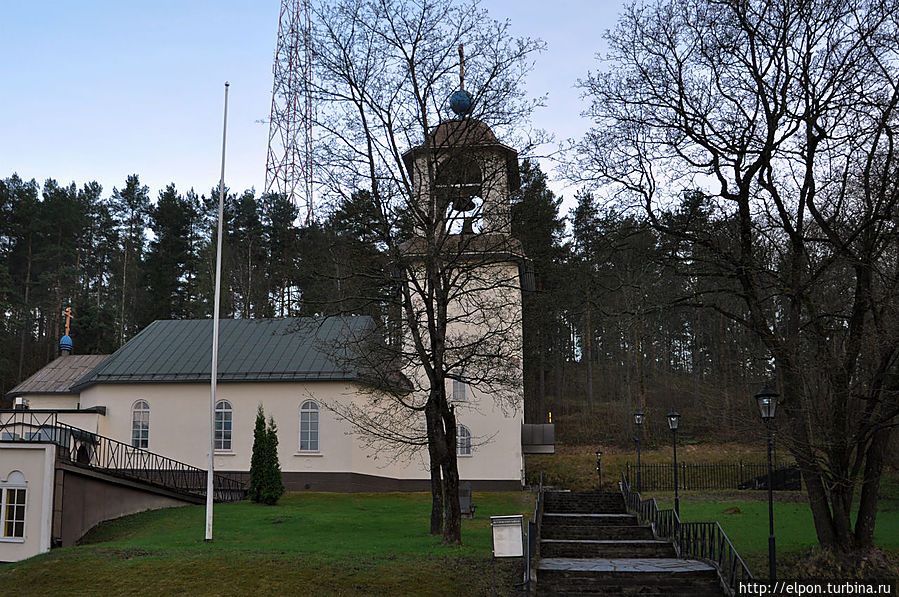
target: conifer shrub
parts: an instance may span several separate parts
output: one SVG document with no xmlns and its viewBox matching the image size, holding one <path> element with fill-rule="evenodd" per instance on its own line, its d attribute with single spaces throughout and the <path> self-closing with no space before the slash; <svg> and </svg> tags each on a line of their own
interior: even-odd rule
<svg viewBox="0 0 899 597">
<path fill-rule="evenodd" d="M 254 502 L 274 505 L 284 492 L 278 455 L 278 446 L 277 427 L 273 418 L 269 417 L 267 426 L 263 408 L 260 403 L 257 412 L 254 429 L 254 440 L 251 460 L 248 496 Z"/>
</svg>

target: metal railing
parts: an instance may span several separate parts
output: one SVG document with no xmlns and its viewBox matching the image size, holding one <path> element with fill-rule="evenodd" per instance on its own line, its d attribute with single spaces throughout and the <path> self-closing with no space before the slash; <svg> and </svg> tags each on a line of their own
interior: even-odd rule
<svg viewBox="0 0 899 597">
<path fill-rule="evenodd" d="M 531 577 L 533 568 L 532 560 L 538 556 L 539 534 L 539 523 L 542 512 L 544 491 L 543 488 L 543 473 L 541 472 L 534 512 L 533 519 L 527 522 L 527 533 L 525 546 L 524 581 L 518 586 L 523 589 L 524 595 L 532 595 Z"/>
<path fill-rule="evenodd" d="M 113 439 L 60 422 L 56 412 L 34 412 L 27 410 L 9 411 L 0 411 L 0 441 L 29 443 L 50 442 L 59 446 L 61 456 L 67 463 L 177 492 L 206 497 L 207 471 Z M 242 482 L 222 474 L 214 474 L 213 481 L 214 500 L 219 502 L 236 501 L 244 498 L 247 490 Z"/>
<path fill-rule="evenodd" d="M 767 463 L 746 463 L 740 461 L 735 463 L 679 463 L 678 468 L 678 485 L 681 490 L 736 489 L 755 478 L 767 475 Z M 629 480 L 639 479 L 639 489 L 646 490 L 674 491 L 673 468 L 671 464 L 642 464 L 638 467 L 626 462 L 626 475 Z"/>
<path fill-rule="evenodd" d="M 648 522 L 652 525 L 653 531 L 657 537 L 671 539 L 679 557 L 702 559 L 713 565 L 717 570 L 722 584 L 730 595 L 735 595 L 739 583 L 753 580 L 753 576 L 717 521 L 713 522 L 681 522 L 673 509 L 659 509 L 655 499 L 643 500 L 640 493 L 632 490 L 623 472 L 620 486 L 627 508 L 636 514 L 640 522 Z"/>
</svg>

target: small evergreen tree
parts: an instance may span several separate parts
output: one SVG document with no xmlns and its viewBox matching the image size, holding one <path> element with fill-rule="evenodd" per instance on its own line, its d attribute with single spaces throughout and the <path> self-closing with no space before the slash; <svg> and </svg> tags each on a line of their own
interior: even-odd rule
<svg viewBox="0 0 899 597">
<path fill-rule="evenodd" d="M 265 421 L 265 417 L 262 405 L 260 404 L 257 410 L 254 431 L 254 439 L 252 451 L 248 495 L 251 500 L 255 502 L 261 502 L 261 489 L 263 484 L 265 465 L 265 445 L 267 442 L 267 437 Z"/>
<path fill-rule="evenodd" d="M 265 434 L 266 439 L 265 444 L 265 465 L 263 471 L 263 481 L 260 490 L 260 501 L 265 504 L 272 505 L 276 504 L 278 500 L 284 492 L 284 487 L 282 481 L 280 465 L 278 458 L 278 446 L 277 427 L 273 418 L 269 417 L 268 424 Z"/>
<path fill-rule="evenodd" d="M 284 492 L 278 455 L 278 446 L 277 427 L 273 418 L 269 417 L 267 426 L 263 406 L 259 404 L 254 429 L 254 439 L 250 470 L 249 497 L 254 502 L 274 505 Z"/>
</svg>

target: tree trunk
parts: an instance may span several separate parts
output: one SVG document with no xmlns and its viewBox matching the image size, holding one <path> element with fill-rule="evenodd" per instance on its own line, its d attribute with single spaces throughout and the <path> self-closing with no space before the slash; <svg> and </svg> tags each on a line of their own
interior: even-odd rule
<svg viewBox="0 0 899 597">
<path fill-rule="evenodd" d="M 461 545 L 461 512 L 458 493 L 459 487 L 456 447 L 456 422 L 453 409 L 447 405 L 443 410 L 442 419 L 444 430 L 444 443 L 445 447 L 443 468 L 444 486 L 444 508 L 445 512 L 444 523 L 443 544 Z"/>
<path fill-rule="evenodd" d="M 430 522 L 430 535 L 440 535 L 443 531 L 444 503 L 444 489 L 441 474 L 441 460 L 440 455 L 442 451 L 441 446 L 438 442 L 443 438 L 438 438 L 441 422 L 435 407 L 429 399 L 425 412 L 427 424 L 428 438 L 428 447 L 430 463 L 430 476 L 432 503 Z"/>
<path fill-rule="evenodd" d="M 872 440 L 866 451 L 865 467 L 858 514 L 854 533 L 856 546 L 863 549 L 868 549 L 872 547 L 873 537 L 876 522 L 878 494 L 884 462 L 884 457 L 889 441 L 891 429 L 885 428 L 875 432 Z"/>
<path fill-rule="evenodd" d="M 592 359 L 592 330 L 589 300 L 586 309 L 586 328 L 585 332 L 586 344 L 585 356 L 586 360 L 586 387 L 587 407 L 591 412 L 593 409 L 593 382 Z"/>
<path fill-rule="evenodd" d="M 565 408 L 562 395 L 563 391 L 563 368 L 562 364 L 560 335 L 561 327 L 557 324 L 556 332 L 553 337 L 554 363 L 555 398 L 556 406 L 561 414 L 565 414 Z"/>
<path fill-rule="evenodd" d="M 25 357 L 25 346 L 26 336 L 30 331 L 30 321 L 31 317 L 30 302 L 31 271 L 32 265 L 32 235 L 29 233 L 28 240 L 27 258 L 24 297 L 24 319 L 21 333 L 17 382 L 23 381 L 23 368 Z"/>
<path fill-rule="evenodd" d="M 538 330 L 538 369 L 537 373 L 538 377 L 537 408 L 538 417 L 534 422 L 541 423 L 547 422 L 545 403 L 546 383 L 546 370 L 545 355 L 546 351 L 545 342 L 545 335 L 542 330 Z"/>
</svg>

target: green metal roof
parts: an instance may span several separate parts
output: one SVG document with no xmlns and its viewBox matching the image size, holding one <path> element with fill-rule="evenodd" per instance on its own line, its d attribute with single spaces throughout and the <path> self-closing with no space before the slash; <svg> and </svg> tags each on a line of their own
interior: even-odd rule
<svg viewBox="0 0 899 597">
<path fill-rule="evenodd" d="M 220 320 L 218 378 L 219 382 L 352 380 L 357 377 L 349 362 L 339 356 L 373 324 L 368 316 L 319 318 L 235 319 Z M 70 388 L 79 391 L 92 385 L 106 383 L 134 383 L 209 382 L 211 369 L 212 319 L 206 320 L 158 320 L 151 324 Z"/>
</svg>

